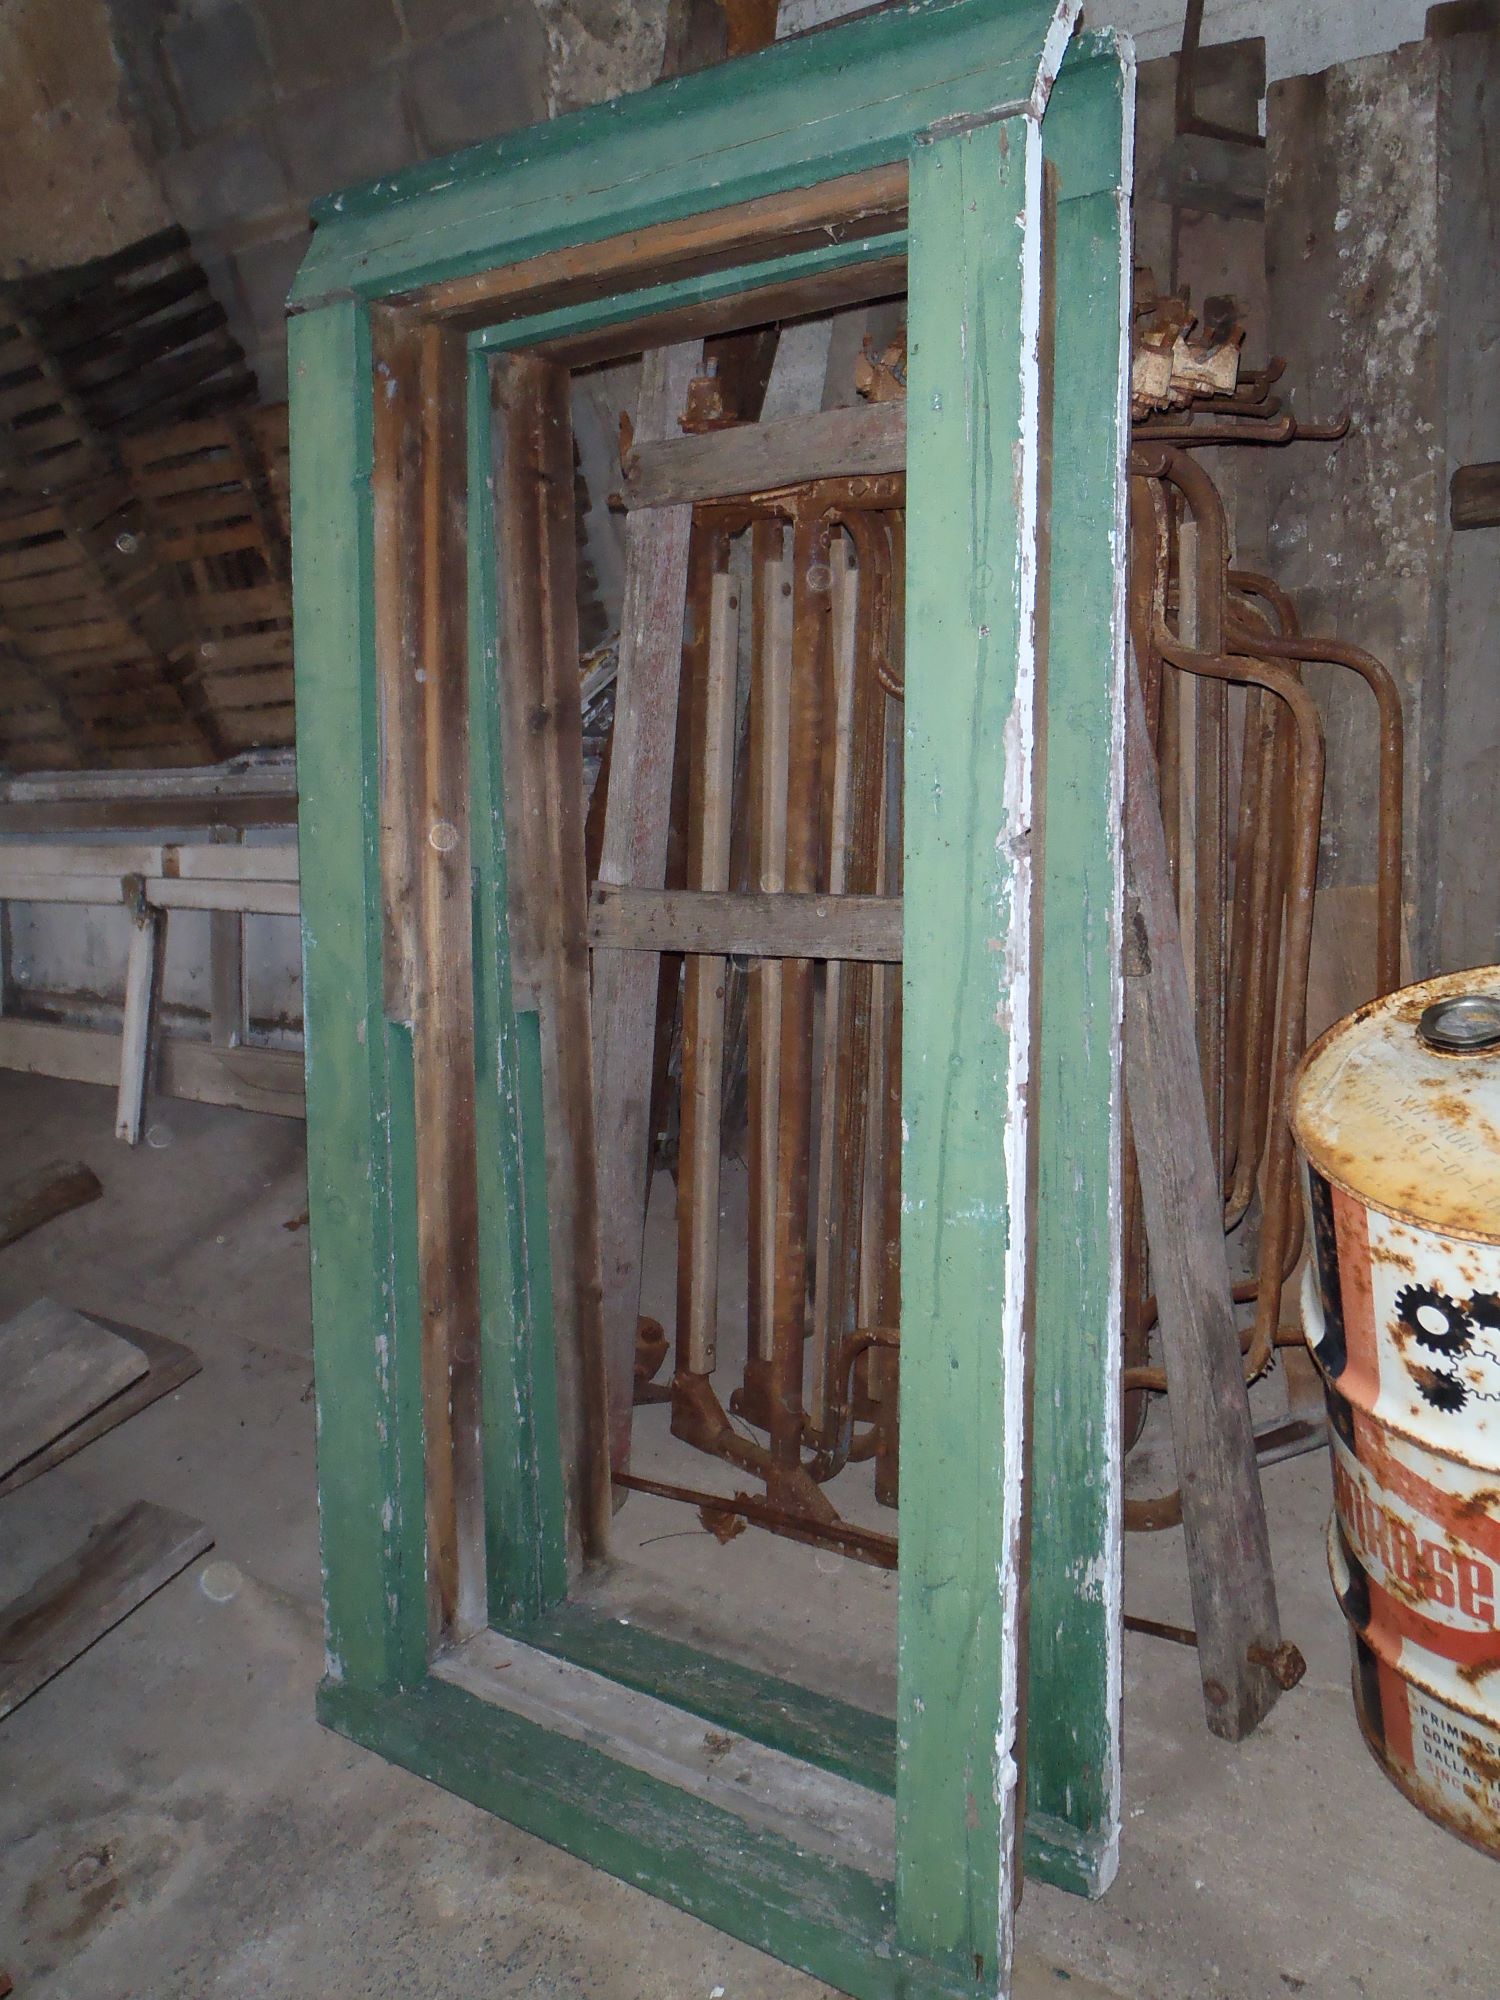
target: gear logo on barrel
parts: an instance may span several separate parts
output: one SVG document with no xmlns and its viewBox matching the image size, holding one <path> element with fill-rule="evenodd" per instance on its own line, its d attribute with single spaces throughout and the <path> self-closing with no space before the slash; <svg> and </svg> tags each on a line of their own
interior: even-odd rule
<svg viewBox="0 0 1500 2000">
<path fill-rule="evenodd" d="M 1402 1358 L 1422 1397 L 1433 1408 L 1448 1413 L 1461 1412 L 1472 1398 L 1482 1402 L 1500 1401 L 1500 1342 L 1482 1336 L 1500 1334 L 1500 1297 L 1477 1292 L 1464 1306 L 1434 1287 L 1416 1284 L 1403 1287 L 1395 1299 L 1396 1318 L 1421 1354 L 1411 1354 L 1407 1343 L 1397 1335 Z"/>
</svg>

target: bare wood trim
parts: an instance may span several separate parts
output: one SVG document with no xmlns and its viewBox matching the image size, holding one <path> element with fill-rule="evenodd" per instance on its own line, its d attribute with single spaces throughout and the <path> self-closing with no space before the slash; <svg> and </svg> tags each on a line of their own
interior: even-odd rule
<svg viewBox="0 0 1500 2000">
<path fill-rule="evenodd" d="M 622 888 L 600 882 L 595 888 L 590 906 L 589 943 L 593 948 L 643 953 L 670 951 L 768 959 L 813 959 L 899 963 L 902 957 L 902 907 L 899 897 L 745 892 L 654 891 Z"/>
<path fill-rule="evenodd" d="M 905 468 L 906 410 L 901 401 L 856 406 L 641 445 L 632 450 L 625 468 L 624 499 L 631 508 L 671 505 L 763 492 L 822 478 L 898 472 Z"/>
<path fill-rule="evenodd" d="M 576 368 L 637 354 L 647 344 L 681 344 L 785 319 L 792 319 L 900 295 L 906 288 L 906 261 L 904 255 L 852 263 L 665 311 L 650 312 L 585 333 L 540 344 L 539 350 L 550 358 Z"/>
<path fill-rule="evenodd" d="M 437 284 L 398 302 L 420 309 L 422 315 L 476 329 L 507 317 L 558 309 L 636 284 L 666 282 L 733 267 L 749 258 L 778 256 L 844 239 L 905 226 L 908 174 L 905 161 L 597 241 L 570 245 L 523 262 Z"/>
</svg>

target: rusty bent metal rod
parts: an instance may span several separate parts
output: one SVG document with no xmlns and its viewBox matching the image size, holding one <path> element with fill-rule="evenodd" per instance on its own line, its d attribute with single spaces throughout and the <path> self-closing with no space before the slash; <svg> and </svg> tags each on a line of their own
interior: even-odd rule
<svg viewBox="0 0 1500 2000">
<path fill-rule="evenodd" d="M 722 1053 L 713 1036 L 722 965 L 698 959 L 703 976 L 690 987 L 684 1048 L 678 1352 L 671 1393 L 673 1435 L 763 1481 L 765 1498 L 727 1500 L 632 1479 L 617 1482 L 732 1511 L 760 1525 L 882 1565 L 894 1560 L 894 1539 L 847 1526 L 821 1488 L 854 1455 L 876 1454 L 878 1481 L 894 1499 L 894 1470 L 879 1478 L 881 1457 L 895 1448 L 894 1373 L 860 1394 L 876 1403 L 874 1431 L 856 1439 L 854 1373 L 896 1345 L 894 1326 L 860 1326 L 860 1295 L 871 1238 L 861 1210 L 875 1197 L 885 1222 L 893 1172 L 871 1179 L 868 1155 L 890 1138 L 885 1103 L 867 1099 L 870 1076 L 896 1074 L 887 1002 L 878 1020 L 884 1060 L 871 1066 L 877 1025 L 870 965 L 840 965 L 827 984 L 823 1041 L 823 1200 L 813 1203 L 815 962 L 781 958 L 768 982 L 752 967 L 751 1134 L 752 1178 L 751 1335 L 745 1380 L 724 1409 L 712 1384 L 715 1271 L 717 1111 Z M 696 509 L 695 518 L 721 538 L 752 531 L 751 866 L 764 889 L 876 894 L 892 866 L 886 843 L 889 705 L 902 691 L 891 625 L 900 607 L 898 481 L 842 480 Z M 729 692 L 734 648 L 724 637 L 708 648 L 719 697 L 692 704 L 693 801 L 703 822 L 710 792 L 718 799 L 714 852 L 700 833 L 688 860 L 695 887 L 726 887 Z M 838 576 L 852 594 L 852 660 L 837 647 Z M 810 1299 L 814 1334 L 813 1409 L 805 1404 Z M 714 579 L 716 615 L 735 609 L 727 574 Z M 863 1285 L 883 1323 L 890 1286 Z M 818 1265 L 808 1257 L 813 1208 L 817 1208 Z M 847 536 L 859 563 L 847 573 L 840 548 Z M 765 1435 L 747 1436 L 733 1416 Z"/>
<path fill-rule="evenodd" d="M 1376 697 L 1379 720 L 1379 767 L 1376 974 L 1378 999 L 1400 985 L 1400 941 L 1402 896 L 1404 719 L 1399 689 L 1389 668 L 1365 650 L 1337 639 L 1301 633 L 1288 617 L 1289 600 L 1272 580 L 1252 572 L 1231 571 L 1228 580 L 1233 589 L 1273 603 L 1283 630 L 1277 638 L 1245 633 L 1243 617 L 1231 612 L 1232 649 L 1281 660 L 1341 665 L 1363 678 Z"/>
<path fill-rule="evenodd" d="M 1152 650 L 1169 665 L 1204 678 L 1264 689 L 1285 703 L 1294 724 L 1296 745 L 1293 825 L 1281 1010 L 1271 1094 L 1273 1124 L 1267 1168 L 1256 1292 L 1256 1316 L 1246 1357 L 1246 1375 L 1259 1375 L 1272 1359 L 1294 1200 L 1294 1159 L 1287 1112 L 1291 1079 L 1302 1046 L 1324 772 L 1324 744 L 1318 711 L 1298 678 L 1286 666 L 1183 645 L 1158 613 L 1150 636 Z M 1165 450 L 1134 453 L 1131 468 L 1146 479 L 1169 479 L 1182 494 L 1199 528 L 1197 560 L 1199 630 L 1217 638 L 1224 633 L 1228 566 L 1222 503 L 1209 477 L 1181 451 Z M 1164 1369 L 1138 1367 L 1125 1370 L 1125 1388 L 1166 1389 Z"/>
</svg>

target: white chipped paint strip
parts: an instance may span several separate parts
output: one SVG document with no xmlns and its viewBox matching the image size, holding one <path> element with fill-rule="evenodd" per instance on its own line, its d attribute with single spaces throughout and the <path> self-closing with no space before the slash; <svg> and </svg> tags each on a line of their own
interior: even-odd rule
<svg viewBox="0 0 1500 2000">
<path fill-rule="evenodd" d="M 1039 120 L 1043 115 L 1067 47 L 1077 26 L 1082 9 L 1080 0 L 1059 0 L 1042 46 L 1037 79 L 1027 109 L 1030 116 Z"/>
<path fill-rule="evenodd" d="M 716 1727 L 702 1718 L 600 1674 L 485 1630 L 434 1664 L 434 1675 L 547 1730 L 595 1748 L 619 1762 L 733 1814 L 748 1824 L 793 1839 L 800 1847 L 884 1880 L 893 1875 L 895 1862 L 895 1802 L 846 1779 L 818 1769 L 793 1756 Z"/>
<path fill-rule="evenodd" d="M 1004 1152 L 1011 1231 L 1007 1254 L 1001 1337 L 1004 1364 L 1002 1546 L 997 1582 L 1001 1604 L 1000 1705 L 996 1744 L 1000 1847 L 998 1964 L 1009 1967 L 1014 1949 L 1011 1879 L 1019 1780 L 1017 1756 L 1020 1669 L 1019 1586 L 1025 1440 L 1025 1311 L 1030 1253 L 1022 1220 L 1028 1212 L 1028 1089 L 1031 1071 L 1032 902 L 1032 834 L 1034 805 L 1042 239 L 1042 146 L 1039 120 L 1024 121 L 1023 209 L 1017 220 L 1021 233 L 1021 397 L 1018 447 L 1017 600 L 1019 640 L 1015 689 L 1005 744 L 1005 819 L 1000 838 L 1009 852 L 1011 916 L 1006 1005 L 1010 1019 Z"/>
<path fill-rule="evenodd" d="M 1133 298 L 1130 195 L 1133 180 L 1136 70 L 1134 46 L 1128 35 L 1115 37 L 1123 74 L 1122 169 L 1116 199 L 1121 231 L 1116 487 L 1112 539 L 1113 556 L 1110 829 L 1112 876 L 1110 928 L 1111 961 L 1115 971 L 1110 1016 L 1111 1087 L 1109 1292 L 1106 1347 L 1108 1378 L 1104 1386 L 1105 1465 L 1107 1481 L 1107 1545 L 1101 1560 L 1105 1625 L 1108 1740 L 1103 1853 L 1100 1858 L 1098 1892 L 1109 1888 L 1118 1870 L 1122 1808 L 1121 1737 L 1123 1652 L 1122 1400 L 1119 1373 L 1123 1361 L 1122 1116 L 1123 979 L 1121 975 L 1124 895 L 1123 828 L 1125 757 L 1126 675 L 1129 671 L 1127 601 L 1129 398 Z"/>
</svg>

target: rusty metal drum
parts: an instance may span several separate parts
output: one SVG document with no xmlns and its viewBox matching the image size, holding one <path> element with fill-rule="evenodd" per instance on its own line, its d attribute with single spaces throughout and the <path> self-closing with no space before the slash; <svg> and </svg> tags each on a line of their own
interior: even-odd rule
<svg viewBox="0 0 1500 2000">
<path fill-rule="evenodd" d="M 1421 1808 L 1471 1842 L 1500 1858 L 1500 1191 L 1500 966 L 1435 979 L 1391 994 L 1335 1025 L 1307 1053 L 1296 1080 L 1292 1123 L 1303 1157 L 1312 1249 L 1301 1292 L 1304 1330 L 1328 1394 L 1335 1505 L 1329 1532 L 1330 1575 L 1351 1630 L 1355 1704 L 1366 1741 L 1390 1777 Z"/>
</svg>

